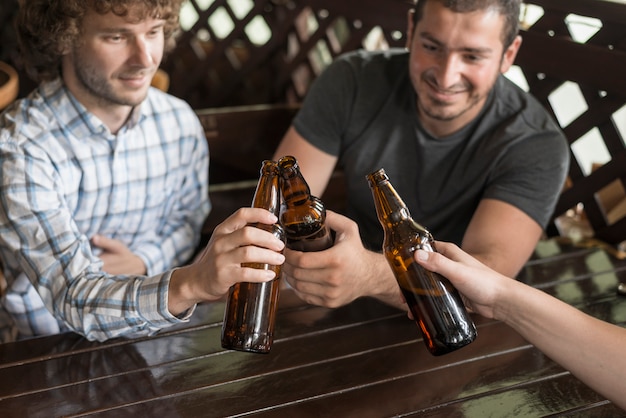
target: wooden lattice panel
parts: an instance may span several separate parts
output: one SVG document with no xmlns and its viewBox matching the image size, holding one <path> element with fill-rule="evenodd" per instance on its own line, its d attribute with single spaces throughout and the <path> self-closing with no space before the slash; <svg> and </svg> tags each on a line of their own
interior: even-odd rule
<svg viewBox="0 0 626 418">
<path fill-rule="evenodd" d="M 561 125 L 570 143 L 572 154 L 568 189 L 561 194 L 554 216 L 558 217 L 577 205 L 582 208 L 596 237 L 611 243 L 617 243 L 626 240 L 626 197 L 623 193 L 626 183 L 626 144 L 625 140 L 626 116 L 626 4 L 600 1 L 580 1 L 538 0 L 527 3 L 541 8 L 541 17 L 523 32 L 523 46 L 516 62 L 522 70 L 530 91 L 552 112 Z M 575 34 L 576 23 L 587 26 L 587 40 Z M 599 155 L 592 171 L 588 160 L 590 151 Z M 568 90 L 567 103 L 557 101 L 560 90 Z M 574 108 L 574 115 L 563 116 L 562 108 Z M 550 233 L 558 233 L 553 224 Z M 586 151 L 578 152 L 582 144 Z"/>
<path fill-rule="evenodd" d="M 412 6 L 412 0 L 361 0 L 354 2 L 335 0 L 188 0 L 184 16 L 184 28 L 177 38 L 177 44 L 167 57 L 162 66 L 170 76 L 170 92 L 186 100 L 196 109 L 256 104 L 301 103 L 311 83 L 330 62 L 341 53 L 359 48 L 376 49 L 405 45 L 406 13 Z M 554 214 L 555 219 L 575 207 L 582 208 L 596 236 L 610 243 L 617 243 L 626 240 L 626 201 L 620 199 L 626 189 L 626 6 L 624 2 L 605 0 L 529 0 L 525 3 L 523 44 L 516 62 L 528 90 L 538 98 L 560 123 L 571 145 L 572 157 L 568 187 L 561 195 Z M 0 55 L 23 74 L 16 50 L 12 23 L 2 25 L 2 44 Z M 17 0 L 7 0 L 0 10 L 0 22 L 11 22 L 17 6 Z M 572 22 L 579 18 L 587 19 L 582 25 L 589 25 L 590 35 L 583 40 L 576 36 Z M 35 86 L 25 77 L 20 76 L 20 97 Z M 562 110 L 575 104 L 579 107 L 574 116 L 563 118 Z M 563 89 L 570 90 L 566 107 L 557 100 Z M 539 11 L 538 18 L 528 20 L 529 10 Z M 555 235 L 559 231 L 552 224 L 548 232 Z M 599 158 L 587 156 L 592 154 L 599 150 Z M 594 164 L 593 172 L 589 167 L 589 157 Z"/>
<path fill-rule="evenodd" d="M 405 45 L 406 12 L 413 5 L 411 0 L 361 0 L 357 2 L 330 0 L 189 0 L 197 16 L 196 22 L 178 37 L 178 47 L 163 66 L 172 76 L 170 91 L 190 102 L 194 108 L 201 108 L 264 103 L 300 103 L 315 77 L 339 54 L 359 48 L 374 49 Z M 523 17 L 523 44 L 516 62 L 529 91 L 538 98 L 560 123 L 571 145 L 572 157 L 568 188 L 561 196 L 554 215 L 558 217 L 574 207 L 582 207 L 596 236 L 614 244 L 626 240 L 626 216 L 611 214 L 605 196 L 617 193 L 626 189 L 626 154 L 623 127 L 626 120 L 626 5 L 604 0 L 533 0 L 525 3 Z M 577 148 L 591 139 L 585 149 L 602 149 L 601 159 L 594 161 L 596 169 L 591 173 Z M 562 110 L 576 103 L 560 103 L 557 99 L 564 89 L 570 90 L 567 101 L 578 102 L 579 112 L 569 119 L 562 116 Z M 583 40 L 577 38 L 572 28 L 576 18 L 583 19 L 593 33 Z M 270 34 L 261 42 L 255 39 L 258 31 L 253 28 L 265 27 Z M 230 21 L 228 30 L 220 34 L 217 23 Z M 548 233 L 555 234 L 559 232 L 552 223 Z M 527 19 L 532 13 L 539 14 L 537 19 Z M 250 5 L 242 13 L 241 5 L 245 3 Z"/>
<path fill-rule="evenodd" d="M 361 0 L 357 3 L 325 0 L 216 0 L 212 1 L 190 0 L 189 5 L 197 17 L 195 23 L 178 37 L 177 46 L 163 65 L 172 78 L 170 92 L 187 100 L 195 108 L 267 103 L 297 103 L 302 100 L 310 84 L 335 57 L 344 52 L 364 47 L 371 49 L 405 45 L 406 13 L 412 4 L 405 0 Z M 258 28 L 269 30 L 270 36 L 262 43 L 257 42 Z M 220 25 L 228 29 L 220 35 Z M 251 6 L 238 11 L 244 3 Z M 376 41 L 368 45 L 372 37 Z M 219 15 L 222 19 L 213 19 Z"/>
</svg>

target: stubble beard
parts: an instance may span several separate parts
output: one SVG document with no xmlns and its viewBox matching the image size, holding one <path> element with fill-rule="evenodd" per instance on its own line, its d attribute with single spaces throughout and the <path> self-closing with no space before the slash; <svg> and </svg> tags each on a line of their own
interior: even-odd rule
<svg viewBox="0 0 626 418">
<path fill-rule="evenodd" d="M 428 103 L 418 97 L 418 102 L 419 110 L 426 116 L 431 119 L 444 122 L 449 122 L 459 118 L 469 111 L 477 106 L 486 97 L 478 95 L 472 95 L 469 99 L 469 103 L 461 109 L 455 112 L 447 109 L 453 105 L 431 98 L 428 98 Z"/>
<path fill-rule="evenodd" d="M 129 106 L 133 107 L 138 105 L 145 99 L 147 92 L 142 94 L 141 98 L 137 99 L 128 97 L 124 97 L 120 94 L 116 93 L 111 83 L 92 66 L 89 65 L 78 56 L 74 63 L 74 70 L 77 80 L 82 86 L 84 90 L 102 106 Z"/>
</svg>

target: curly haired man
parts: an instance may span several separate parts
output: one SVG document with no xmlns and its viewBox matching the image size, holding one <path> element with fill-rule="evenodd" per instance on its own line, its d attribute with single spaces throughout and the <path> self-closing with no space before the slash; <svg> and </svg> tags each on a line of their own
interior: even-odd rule
<svg viewBox="0 0 626 418">
<path fill-rule="evenodd" d="M 73 330 L 91 340 L 103 340 L 114 337 L 148 335 L 188 319 L 198 302 L 220 299 L 236 281 L 264 281 L 273 279 L 273 272 L 240 267 L 243 262 L 282 264 L 282 243 L 268 232 L 244 226 L 253 222 L 275 223 L 274 216 L 262 209 L 241 209 L 218 226 L 200 257 L 193 264 L 185 265 L 198 244 L 202 224 L 211 207 L 208 198 L 208 150 L 203 130 L 194 112 L 185 102 L 149 86 L 177 27 L 182 0 L 22 0 L 17 25 L 22 56 L 30 75 L 41 83 L 29 96 L 12 104 L 0 117 L 0 255 L 8 285 L 0 314 L 4 340 Z"/>
</svg>

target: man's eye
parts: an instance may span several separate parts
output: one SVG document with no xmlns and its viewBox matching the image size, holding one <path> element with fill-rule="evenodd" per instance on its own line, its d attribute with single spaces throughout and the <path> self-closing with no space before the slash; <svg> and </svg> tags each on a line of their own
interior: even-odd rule
<svg viewBox="0 0 626 418">
<path fill-rule="evenodd" d="M 438 49 L 436 46 L 429 44 L 423 44 L 423 48 L 428 51 L 434 51 Z"/>
</svg>

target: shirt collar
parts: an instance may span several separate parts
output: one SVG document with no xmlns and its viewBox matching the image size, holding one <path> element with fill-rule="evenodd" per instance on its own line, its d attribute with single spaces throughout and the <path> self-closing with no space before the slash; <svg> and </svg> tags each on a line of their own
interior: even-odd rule
<svg viewBox="0 0 626 418">
<path fill-rule="evenodd" d="M 109 140 L 115 138 L 106 125 L 96 116 L 87 110 L 69 90 L 60 77 L 52 81 L 42 83 L 40 89 L 42 96 L 53 105 L 53 110 L 62 126 L 64 126 L 76 137 L 103 137 Z M 145 106 L 139 105 L 134 107 L 127 121 L 119 132 L 132 129 L 138 125 L 145 117 Z"/>
</svg>

